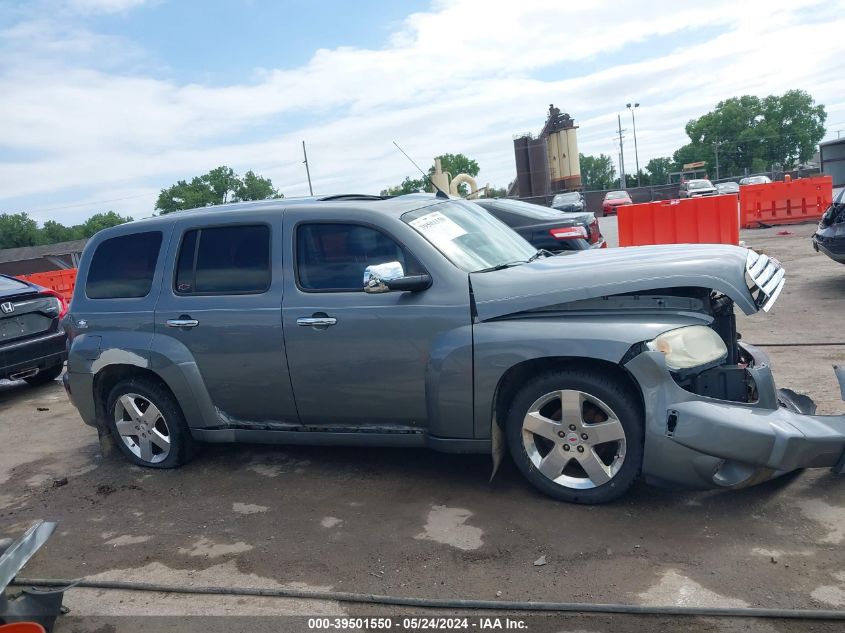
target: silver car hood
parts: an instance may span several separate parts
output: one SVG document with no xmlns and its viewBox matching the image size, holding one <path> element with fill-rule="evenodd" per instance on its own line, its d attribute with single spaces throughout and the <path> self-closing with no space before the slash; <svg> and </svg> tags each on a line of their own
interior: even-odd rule
<svg viewBox="0 0 845 633">
<path fill-rule="evenodd" d="M 745 280 L 746 264 L 749 254 L 747 249 L 726 245 L 686 245 L 649 246 L 587 250 L 546 258 L 504 269 L 470 275 L 478 317 L 482 321 L 557 304 L 603 296 L 671 287 L 702 287 L 716 290 L 728 296 L 748 315 L 759 311 Z"/>
</svg>

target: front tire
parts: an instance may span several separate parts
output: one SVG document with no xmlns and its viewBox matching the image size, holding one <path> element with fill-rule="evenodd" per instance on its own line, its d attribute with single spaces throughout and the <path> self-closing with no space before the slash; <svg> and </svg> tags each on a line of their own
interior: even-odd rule
<svg viewBox="0 0 845 633">
<path fill-rule="evenodd" d="M 506 430 L 510 452 L 518 468 L 531 484 L 547 495 L 562 501 L 585 504 L 605 503 L 620 497 L 628 490 L 640 473 L 643 455 L 643 417 L 638 397 L 631 387 L 616 378 L 593 371 L 568 369 L 542 374 L 531 380 L 519 390 L 512 401 L 506 420 Z"/>
<path fill-rule="evenodd" d="M 133 378 L 119 382 L 111 391 L 106 402 L 111 431 L 120 450 L 130 461 L 140 466 L 163 469 L 178 467 L 190 459 L 193 453 L 194 442 L 179 406 L 172 394 L 161 384 L 145 378 Z"/>
</svg>

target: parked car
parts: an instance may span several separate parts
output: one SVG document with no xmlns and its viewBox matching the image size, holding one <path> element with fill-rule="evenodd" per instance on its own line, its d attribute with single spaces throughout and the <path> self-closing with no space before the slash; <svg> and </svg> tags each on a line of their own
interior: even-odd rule
<svg viewBox="0 0 845 633">
<path fill-rule="evenodd" d="M 845 468 L 845 416 L 809 416 L 796 400 L 779 396 L 766 354 L 737 338 L 734 306 L 749 315 L 770 309 L 784 286 L 784 269 L 773 259 L 733 245 L 677 245 L 583 251 L 549 258 L 472 202 L 418 194 L 392 198 L 336 196 L 317 200 L 276 200 L 216 206 L 160 216 L 109 228 L 90 238 L 82 255 L 70 313 L 65 320 L 71 343 L 65 385 L 84 421 L 115 441 L 131 463 L 156 468 L 177 467 L 189 458 L 196 441 L 431 447 L 443 451 L 492 453 L 496 465 L 508 449 L 520 472 L 543 493 L 567 501 L 596 504 L 621 496 L 641 473 L 647 481 L 676 487 L 737 489 L 803 467 Z"/>
<path fill-rule="evenodd" d="M 845 264 L 845 189 L 840 189 L 833 199 L 832 203 L 825 212 L 812 239 L 815 251 L 823 253 L 836 262 Z"/>
<path fill-rule="evenodd" d="M 679 194 L 679 198 L 689 198 L 705 196 L 718 195 L 718 191 L 708 179 L 695 179 L 680 183 Z"/>
<path fill-rule="evenodd" d="M 56 379 L 62 372 L 66 355 L 66 335 L 60 324 L 60 320 L 65 314 L 67 307 L 62 297 L 53 291 L 23 280 L 0 274 L 0 379 L 23 380 L 32 385 L 44 384 Z"/>
<path fill-rule="evenodd" d="M 715 186 L 717 190 L 719 195 L 732 194 L 738 194 L 740 190 L 739 184 L 735 182 L 729 181 L 730 182 L 717 183 Z"/>
<path fill-rule="evenodd" d="M 555 209 L 566 212 L 583 212 L 586 208 L 583 196 L 580 192 L 566 192 L 556 194 L 553 198 L 550 206 Z"/>
<path fill-rule="evenodd" d="M 600 248 L 606 245 L 594 213 L 564 213 L 555 209 L 516 200 L 484 198 L 472 201 L 512 228 L 536 248 L 547 250 L 554 253 L 561 251 L 581 250 L 592 247 Z"/>
<path fill-rule="evenodd" d="M 755 184 L 766 184 L 772 182 L 770 178 L 766 176 L 751 176 L 742 178 L 739 182 L 740 186 Z"/>
<path fill-rule="evenodd" d="M 619 206 L 628 205 L 632 204 L 632 201 L 627 191 L 610 191 L 605 194 L 602 205 L 603 212 L 606 215 L 616 214 Z"/>
</svg>

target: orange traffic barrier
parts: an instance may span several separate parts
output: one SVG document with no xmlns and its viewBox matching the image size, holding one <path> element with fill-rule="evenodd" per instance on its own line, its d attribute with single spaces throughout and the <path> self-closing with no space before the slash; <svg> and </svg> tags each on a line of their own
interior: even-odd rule
<svg viewBox="0 0 845 633">
<path fill-rule="evenodd" d="M 737 200 L 736 195 L 722 195 L 618 206 L 619 246 L 696 243 L 716 243 L 737 245 L 739 241 L 739 226 Z"/>
<path fill-rule="evenodd" d="M 65 269 L 18 276 L 21 278 L 44 287 L 51 289 L 60 294 L 68 304 L 71 299 L 77 276 L 77 269 Z"/>
<path fill-rule="evenodd" d="M 793 224 L 819 220 L 830 204 L 832 197 L 832 179 L 829 175 L 781 182 L 741 186 L 739 195 L 741 224 L 743 228 L 757 228 L 763 225 Z"/>
</svg>

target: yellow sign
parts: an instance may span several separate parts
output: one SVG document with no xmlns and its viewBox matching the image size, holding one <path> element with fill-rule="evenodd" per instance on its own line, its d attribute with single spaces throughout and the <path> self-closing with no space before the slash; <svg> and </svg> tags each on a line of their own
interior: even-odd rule
<svg viewBox="0 0 845 633">
<path fill-rule="evenodd" d="M 706 161 L 697 161 L 699 162 L 695 162 L 684 164 L 683 167 L 684 170 L 700 168 L 704 167 L 706 165 Z"/>
</svg>

